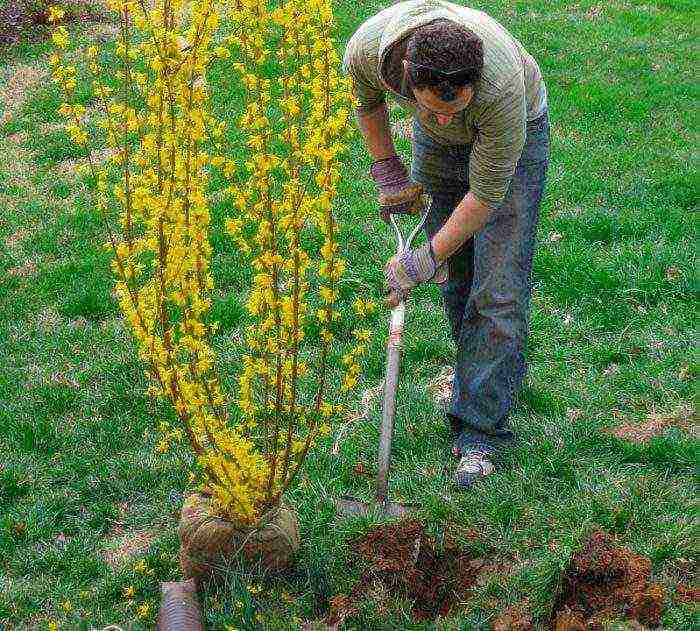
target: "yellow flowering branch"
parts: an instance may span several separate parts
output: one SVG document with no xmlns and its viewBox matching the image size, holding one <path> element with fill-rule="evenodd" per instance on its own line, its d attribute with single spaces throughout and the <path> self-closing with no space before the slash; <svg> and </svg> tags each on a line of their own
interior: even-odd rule
<svg viewBox="0 0 700 631">
<path fill-rule="evenodd" d="M 88 164 L 96 187 L 95 205 L 107 226 L 117 300 L 135 337 L 150 380 L 148 395 L 170 401 L 181 426 L 174 428 L 160 420 L 157 452 L 166 453 L 186 437 L 218 516 L 252 524 L 266 508 L 276 505 L 298 473 L 319 436 L 329 433 L 331 421 L 344 410 L 338 395 L 348 396 L 359 380 L 359 358 L 367 349 L 368 330 L 354 328 L 350 345 L 337 333 L 342 325 L 337 286 L 346 266 L 339 252 L 339 227 L 332 213 L 349 119 L 350 83 L 339 75 L 339 59 L 332 40 L 333 20 L 330 0 L 285 0 L 272 6 L 258 0 L 236 0 L 230 3 L 200 0 L 160 0 L 152 7 L 143 0 L 109 0 L 121 24 L 115 51 L 120 60 L 115 89 L 109 89 L 94 49 L 88 52 L 88 66 L 107 145 L 115 151 L 109 164 L 97 166 L 88 151 Z M 253 273 L 246 309 L 249 314 L 235 403 L 237 424 L 233 425 L 216 371 L 216 356 L 211 342 L 218 325 L 208 320 L 212 291 L 209 194 L 211 168 L 220 168 L 234 209 L 225 226 Z M 244 137 L 246 159 L 236 162 L 241 148 L 224 147 L 225 123 L 214 116 L 206 76 L 211 64 L 229 59 L 246 91 L 237 124 Z M 69 46 L 68 30 L 59 26 L 54 34 L 53 77 L 69 98 L 61 108 L 69 120 L 67 129 L 76 144 L 86 148 L 89 135 L 80 119 L 84 112 L 74 101 L 78 68 L 65 63 L 60 52 Z M 220 45 L 213 41 L 227 8 L 232 29 Z M 354 310 L 361 318 L 371 312 L 371 304 L 360 301 L 364 308 Z M 110 216 L 117 209 L 120 230 L 111 229 Z M 335 379 L 342 379 L 341 392 L 334 392 Z"/>
</svg>

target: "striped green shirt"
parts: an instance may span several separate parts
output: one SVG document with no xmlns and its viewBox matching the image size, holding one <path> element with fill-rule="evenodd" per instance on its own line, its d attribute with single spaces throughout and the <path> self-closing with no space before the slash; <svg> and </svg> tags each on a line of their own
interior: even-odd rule
<svg viewBox="0 0 700 631">
<path fill-rule="evenodd" d="M 546 92 L 538 65 L 519 42 L 498 22 L 483 12 L 443 0 L 410 0 L 392 5 L 365 21 L 347 42 L 343 62 L 344 72 L 352 76 L 361 111 L 370 111 L 384 103 L 387 95 L 418 117 L 423 128 L 438 143 L 448 145 L 471 144 L 469 167 L 470 189 L 477 198 L 496 206 L 503 200 L 524 145 L 526 122 L 540 116 L 546 108 Z M 433 115 L 418 106 L 410 91 L 402 83 L 403 69 L 401 65 L 409 34 L 419 26 L 444 18 L 454 21 L 470 30 L 482 40 L 484 49 L 484 65 L 482 77 L 474 87 L 474 95 L 468 106 L 445 125 L 438 124 Z"/>
</svg>

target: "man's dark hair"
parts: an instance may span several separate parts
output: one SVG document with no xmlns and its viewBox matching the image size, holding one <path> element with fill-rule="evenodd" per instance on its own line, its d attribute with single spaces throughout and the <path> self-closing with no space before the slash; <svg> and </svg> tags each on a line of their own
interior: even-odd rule
<svg viewBox="0 0 700 631">
<path fill-rule="evenodd" d="M 446 19 L 439 19 L 418 28 L 410 35 L 407 44 L 405 57 L 408 62 L 407 75 L 410 86 L 417 88 L 432 87 L 440 98 L 447 101 L 455 98 L 454 91 L 466 85 L 472 85 L 480 79 L 483 68 L 483 44 L 477 36 L 465 27 Z"/>
</svg>

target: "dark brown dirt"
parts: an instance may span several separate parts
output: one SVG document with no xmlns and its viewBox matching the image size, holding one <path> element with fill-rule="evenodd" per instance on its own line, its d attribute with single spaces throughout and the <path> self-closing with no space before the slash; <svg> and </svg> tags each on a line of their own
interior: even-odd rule
<svg viewBox="0 0 700 631">
<path fill-rule="evenodd" d="M 603 628 L 603 620 L 629 619 L 651 627 L 659 625 L 665 594 L 664 587 L 657 583 L 650 583 L 651 561 L 646 557 L 635 554 L 625 547 L 618 546 L 610 535 L 600 532 L 592 534 L 586 542 L 582 551 L 573 555 L 563 580 L 563 587 L 555 603 L 552 627 L 555 631 L 597 630 Z"/>
<path fill-rule="evenodd" d="M 417 620 L 428 620 L 447 615 L 462 600 L 473 585 L 480 569 L 480 562 L 475 560 L 457 545 L 448 533 L 441 550 L 437 550 L 435 540 L 425 534 L 423 524 L 415 520 L 406 520 L 399 523 L 379 526 L 358 541 L 354 542 L 354 550 L 359 562 L 364 569 L 360 578 L 349 596 L 340 595 L 332 600 L 328 624 L 337 624 L 353 612 L 357 602 L 365 597 L 374 597 L 380 601 L 379 606 L 384 607 L 389 594 L 407 598 L 413 603 L 412 612 Z"/>
<path fill-rule="evenodd" d="M 674 601 L 678 603 L 700 603 L 700 587 L 680 584 L 677 586 Z"/>
<path fill-rule="evenodd" d="M 509 607 L 498 617 L 493 622 L 493 631 L 532 631 L 534 628 L 533 618 L 526 602 L 522 602 Z"/>
</svg>

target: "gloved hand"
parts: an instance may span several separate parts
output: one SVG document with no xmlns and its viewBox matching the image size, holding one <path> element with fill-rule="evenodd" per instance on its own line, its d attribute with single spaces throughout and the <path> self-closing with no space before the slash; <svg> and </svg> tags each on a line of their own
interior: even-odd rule
<svg viewBox="0 0 700 631">
<path fill-rule="evenodd" d="M 401 300 L 407 297 L 411 289 L 421 282 L 430 281 L 441 283 L 446 282 L 448 275 L 448 265 L 446 261 L 438 266 L 432 248 L 432 240 L 428 241 L 418 248 L 406 251 L 400 255 L 392 257 L 385 266 L 385 278 L 391 292 L 389 304 L 392 308 Z"/>
<path fill-rule="evenodd" d="M 394 154 L 388 158 L 374 161 L 369 171 L 378 186 L 379 192 L 380 216 L 385 222 L 389 222 L 389 214 L 412 214 L 420 212 L 423 207 L 423 186 L 411 180 L 398 155 Z"/>
</svg>

